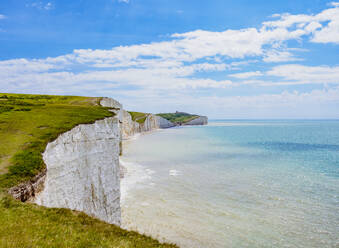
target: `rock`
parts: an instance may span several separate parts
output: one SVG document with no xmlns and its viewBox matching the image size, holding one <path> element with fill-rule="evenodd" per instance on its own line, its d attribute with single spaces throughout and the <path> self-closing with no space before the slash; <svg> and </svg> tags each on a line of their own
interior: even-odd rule
<svg viewBox="0 0 339 248">
<path fill-rule="evenodd" d="M 22 183 L 17 186 L 11 188 L 8 192 L 10 194 L 16 199 L 21 201 L 24 202 L 31 199 L 31 198 L 35 197 L 35 195 L 42 191 L 44 187 L 44 183 L 46 175 L 46 170 L 43 170 L 42 172 L 37 175 L 29 181 Z"/>
<path fill-rule="evenodd" d="M 133 121 L 131 116 L 127 111 L 123 110 L 122 132 L 122 136 L 124 140 L 138 133 L 147 132 L 155 130 L 161 128 L 167 128 L 175 126 L 173 123 L 159 116 L 151 114 L 147 114 L 145 121 L 143 123 L 139 123 L 135 121 Z"/>
<path fill-rule="evenodd" d="M 119 110 L 123 108 L 122 104 L 115 100 L 111 98 L 105 97 L 103 97 L 100 102 L 100 105 L 104 107 L 114 108 L 119 109 Z"/>
<path fill-rule="evenodd" d="M 163 129 L 172 127 L 176 126 L 175 124 L 160 116 L 155 116 L 157 124 L 159 128 L 163 128 Z"/>
<path fill-rule="evenodd" d="M 37 195 L 34 201 L 38 204 L 49 207 L 68 208 L 74 210 L 82 211 L 89 215 L 110 223 L 120 225 L 121 221 L 120 196 L 120 170 L 119 172 L 120 134 L 119 124 L 118 118 L 113 117 L 97 121 L 93 124 L 85 125 L 80 125 L 61 135 L 54 141 L 48 144 L 43 154 L 43 158 L 47 168 L 47 173 L 43 191 Z"/>
<path fill-rule="evenodd" d="M 122 110 L 123 121 L 122 122 L 122 138 L 125 139 L 134 135 L 140 132 L 140 128 L 139 123 L 132 120 L 132 116 L 127 112 L 128 111 Z"/>
<path fill-rule="evenodd" d="M 184 125 L 207 125 L 208 123 L 208 118 L 205 116 L 200 116 L 190 121 L 183 124 Z"/>
</svg>

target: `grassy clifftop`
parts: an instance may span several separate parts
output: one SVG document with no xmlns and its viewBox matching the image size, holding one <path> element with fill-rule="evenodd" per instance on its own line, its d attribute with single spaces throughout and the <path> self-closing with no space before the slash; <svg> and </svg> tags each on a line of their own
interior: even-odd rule
<svg viewBox="0 0 339 248">
<path fill-rule="evenodd" d="M 128 112 L 131 116 L 133 121 L 135 121 L 139 123 L 140 124 L 144 123 L 146 119 L 149 114 L 140 112 L 134 112 L 130 111 Z"/>
<path fill-rule="evenodd" d="M 97 120 L 112 116 L 111 112 L 106 108 L 99 106 L 100 98 L 68 96 L 27 95 L 19 94 L 0 94 L 0 224 L 0 247 L 138 247 L 176 247 L 173 245 L 161 244 L 157 241 L 143 235 L 123 230 L 116 226 L 105 223 L 78 212 L 65 209 L 49 209 L 34 204 L 18 202 L 7 195 L 7 190 L 11 187 L 30 179 L 45 168 L 41 154 L 44 150 L 47 143 L 55 139 L 58 135 L 71 129 L 79 124 L 92 123 Z"/>
<path fill-rule="evenodd" d="M 161 113 L 156 115 L 158 115 L 172 122 L 172 123 L 180 125 L 188 122 L 199 117 L 198 115 L 194 115 L 182 112 L 177 112 L 173 113 Z"/>
<path fill-rule="evenodd" d="M 98 105 L 99 98 L 91 98 L 71 96 L 21 95 L 23 94 L 0 94 L 0 176 L 0 188 L 8 188 L 18 184 L 29 179 L 45 168 L 44 167 L 41 154 L 44 150 L 47 143 L 55 139 L 58 135 L 71 129 L 81 123 L 92 123 L 96 120 L 111 116 L 113 114 L 106 109 Z"/>
</svg>

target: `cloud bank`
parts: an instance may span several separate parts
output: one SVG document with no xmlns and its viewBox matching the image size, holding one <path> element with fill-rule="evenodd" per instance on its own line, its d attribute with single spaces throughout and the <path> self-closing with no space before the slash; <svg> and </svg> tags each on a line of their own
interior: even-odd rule
<svg viewBox="0 0 339 248">
<path fill-rule="evenodd" d="M 302 64 L 303 59 L 297 56 L 298 49 L 289 46 L 290 41 L 329 44 L 339 44 L 339 3 L 332 3 L 330 7 L 317 14 L 307 15 L 275 14 L 270 21 L 263 22 L 260 28 L 248 28 L 216 32 L 200 30 L 184 33 L 176 33 L 169 36 L 163 41 L 154 43 L 115 47 L 109 50 L 78 49 L 69 54 L 41 59 L 16 59 L 0 61 L 0 90 L 6 92 L 19 92 L 61 94 L 103 95 L 116 97 L 124 102 L 129 103 L 128 107 L 139 109 L 142 104 L 151 112 L 159 111 L 152 104 L 157 101 L 162 106 L 173 106 L 189 111 L 197 111 L 200 106 L 210 106 L 204 110 L 206 115 L 225 105 L 221 113 L 227 116 L 227 108 L 240 108 L 234 112 L 249 109 L 263 109 L 263 105 L 270 109 L 285 106 L 285 111 L 296 104 L 306 109 L 314 101 L 333 106 L 338 104 L 339 66 L 318 65 L 314 66 Z M 291 85 L 317 85 L 318 89 L 313 89 L 303 92 L 281 89 L 280 93 L 270 94 L 257 92 L 246 96 L 229 95 L 229 91 L 241 89 L 245 92 L 248 85 L 259 88 L 276 87 Z M 246 71 L 247 66 L 261 64 L 262 70 Z"/>
</svg>

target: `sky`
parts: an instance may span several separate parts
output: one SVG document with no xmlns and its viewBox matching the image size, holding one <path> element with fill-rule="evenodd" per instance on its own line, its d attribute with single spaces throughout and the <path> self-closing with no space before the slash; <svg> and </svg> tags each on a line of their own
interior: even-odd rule
<svg viewBox="0 0 339 248">
<path fill-rule="evenodd" d="M 0 92 L 13 93 L 96 96 L 113 97 L 122 103 L 125 109 L 136 111 L 155 113 L 181 111 L 205 115 L 213 119 L 339 119 L 339 2 L 316 0 L 285 0 L 281 1 L 253 0 L 91 0 L 7 0 L 0 2 Z"/>
</svg>

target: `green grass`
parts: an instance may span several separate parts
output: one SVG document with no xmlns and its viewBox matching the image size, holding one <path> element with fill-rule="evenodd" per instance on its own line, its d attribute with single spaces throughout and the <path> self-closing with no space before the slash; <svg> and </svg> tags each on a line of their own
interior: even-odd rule
<svg viewBox="0 0 339 248">
<path fill-rule="evenodd" d="M 139 112 L 135 112 L 129 111 L 130 114 L 132 118 L 132 120 L 138 122 L 140 124 L 144 123 L 146 119 L 148 114 L 146 113 Z"/>
<path fill-rule="evenodd" d="M 43 96 L 12 94 L 0 94 L 0 109 L 2 110 L 0 114 L 0 189 L 6 189 L 29 179 L 45 168 L 41 154 L 44 150 L 47 143 L 53 140 L 60 134 L 71 129 L 81 123 L 92 123 L 96 120 L 111 116 L 113 114 L 107 110 L 109 109 L 98 106 L 99 98 L 92 98 L 68 96 Z"/>
<path fill-rule="evenodd" d="M 30 203 L 22 203 L 11 198 L 7 193 L 9 188 L 30 179 L 45 168 L 41 153 L 43 152 L 48 142 L 53 141 L 58 135 L 71 129 L 79 124 L 93 122 L 113 115 L 108 109 L 98 105 L 100 98 L 95 98 L 71 96 L 56 96 L 38 95 L 4 94 L 0 93 L 0 247 L 114 247 L 176 247 L 168 244 L 162 245 L 150 238 L 136 233 L 123 230 L 116 226 L 102 222 L 79 212 L 63 209 L 50 209 Z"/>
<path fill-rule="evenodd" d="M 156 115 L 158 115 L 172 122 L 172 123 L 179 124 L 183 124 L 188 122 L 199 117 L 198 115 L 194 115 L 186 113 L 181 112 L 178 112 L 174 113 L 161 113 Z"/>
<path fill-rule="evenodd" d="M 9 197 L 5 197 L 0 200 L 0 247 L 5 248 L 24 248 L 29 247 L 40 248 L 63 248 L 82 247 L 86 248 L 107 247 L 118 248 L 127 247 L 140 248 L 155 247 L 172 248 L 176 247 L 175 245 L 161 244 L 158 241 L 135 232 L 126 231 L 116 226 L 108 224 L 90 217 L 82 213 L 66 209 L 46 208 L 35 205 L 22 203 L 14 200 Z"/>
</svg>

